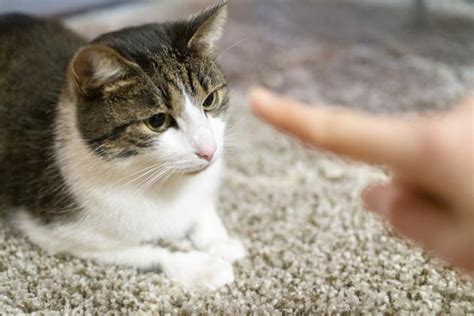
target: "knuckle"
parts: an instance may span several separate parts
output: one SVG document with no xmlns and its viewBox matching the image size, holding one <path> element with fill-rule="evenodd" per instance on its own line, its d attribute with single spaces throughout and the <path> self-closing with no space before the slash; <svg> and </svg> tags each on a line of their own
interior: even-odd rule
<svg viewBox="0 0 474 316">
<path fill-rule="evenodd" d="M 394 225 L 398 225 L 402 224 L 405 218 L 403 215 L 409 206 L 409 198 L 406 193 L 400 190 L 394 190 L 391 194 L 388 200 L 387 205 L 387 210 L 389 215 L 389 219 Z"/>
</svg>

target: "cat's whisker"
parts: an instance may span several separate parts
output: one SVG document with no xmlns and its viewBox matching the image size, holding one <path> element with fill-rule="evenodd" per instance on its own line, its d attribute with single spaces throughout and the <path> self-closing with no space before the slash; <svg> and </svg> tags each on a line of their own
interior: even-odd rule
<svg viewBox="0 0 474 316">
<path fill-rule="evenodd" d="M 168 165 L 167 163 L 160 163 L 162 164 L 157 164 L 153 166 L 150 170 L 143 174 L 142 174 L 140 178 L 142 178 L 143 181 L 139 182 L 147 181 L 149 178 L 154 176 L 158 171 L 158 173 L 163 171 L 167 169 Z M 146 177 L 144 180 L 143 177 Z M 137 185 L 139 185 L 138 183 Z"/>
<path fill-rule="evenodd" d="M 153 170 L 161 165 L 161 161 L 152 165 L 139 170 L 131 174 L 126 176 L 111 184 L 112 186 L 114 185 L 118 185 L 122 184 L 125 186 L 131 183 L 132 183 L 141 177 L 153 171 Z M 137 174 L 138 176 L 127 182 L 123 184 L 123 180 L 124 181 L 133 177 L 136 176 Z"/>
<path fill-rule="evenodd" d="M 127 186 L 127 189 L 133 191 L 133 192 L 140 191 L 140 187 L 145 183 L 151 178 L 154 177 L 158 170 L 158 173 L 161 168 L 162 170 L 162 166 L 157 166 L 150 170 L 145 173 L 141 174 L 135 178 L 123 185 L 123 186 Z"/>
<path fill-rule="evenodd" d="M 142 188 L 147 186 L 147 185 L 153 178 L 162 173 L 166 171 L 165 170 L 161 168 L 159 169 L 154 169 L 153 172 L 144 177 L 142 180 L 135 185 L 135 189 L 140 192 Z"/>
<path fill-rule="evenodd" d="M 242 125 L 245 119 L 246 118 L 241 117 L 238 121 L 234 121 L 227 123 L 227 126 L 224 132 L 225 134 L 229 134 L 234 132 L 241 128 Z"/>
<path fill-rule="evenodd" d="M 157 180 L 156 182 L 160 181 L 160 183 L 166 183 L 170 177 L 176 173 L 174 170 L 170 170 L 166 176 L 162 179 Z"/>
<path fill-rule="evenodd" d="M 165 170 L 161 173 L 156 175 L 147 185 L 147 189 L 153 186 L 159 182 L 163 182 L 164 183 L 168 177 L 172 174 L 172 169 L 168 169 L 166 170 Z"/>
<path fill-rule="evenodd" d="M 167 163 L 165 162 L 160 161 L 158 162 L 146 167 L 139 170 L 120 179 L 112 184 L 113 185 L 118 185 L 122 183 L 124 181 L 131 178 L 132 177 L 136 176 L 136 177 L 122 185 L 126 186 L 153 172 L 155 172 L 158 168 L 162 167 L 166 167 Z M 169 159 L 173 157 L 161 156 L 162 160 L 167 161 L 165 160 Z"/>
<path fill-rule="evenodd" d="M 233 135 L 224 135 L 224 143 L 223 148 L 235 147 L 238 145 L 234 144 L 240 140 L 241 140 L 241 136 L 236 134 L 231 134 Z"/>
<path fill-rule="evenodd" d="M 223 152 L 223 154 L 232 154 L 238 152 L 238 148 L 235 146 L 232 146 L 228 147 L 224 147 Z"/>
<path fill-rule="evenodd" d="M 225 141 L 230 140 L 240 139 L 242 138 L 239 131 L 235 131 L 228 133 L 224 134 L 224 143 L 225 145 Z"/>
<path fill-rule="evenodd" d="M 221 53 L 215 58 L 216 62 L 219 61 L 220 58 L 224 56 L 231 50 L 249 39 L 249 37 L 246 37 L 239 40 L 230 45 Z"/>
<path fill-rule="evenodd" d="M 161 177 L 169 171 L 169 169 L 167 168 L 163 168 L 158 172 L 149 176 L 136 187 L 138 188 L 136 188 L 138 192 L 143 192 L 149 189 L 153 183 L 153 182 L 155 178 L 159 178 Z"/>
</svg>

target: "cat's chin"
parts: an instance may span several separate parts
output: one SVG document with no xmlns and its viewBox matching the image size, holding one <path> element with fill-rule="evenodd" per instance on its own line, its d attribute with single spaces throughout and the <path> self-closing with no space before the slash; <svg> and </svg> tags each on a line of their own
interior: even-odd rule
<svg viewBox="0 0 474 316">
<path fill-rule="evenodd" d="M 213 165 L 213 162 L 207 164 L 194 167 L 192 167 L 182 170 L 182 174 L 186 175 L 191 176 L 197 175 L 205 171 Z"/>
<path fill-rule="evenodd" d="M 192 176 L 197 175 L 203 172 L 209 168 L 210 166 L 210 164 L 198 169 L 191 170 L 193 169 L 189 170 L 188 170 L 184 172 L 185 175 Z"/>
</svg>

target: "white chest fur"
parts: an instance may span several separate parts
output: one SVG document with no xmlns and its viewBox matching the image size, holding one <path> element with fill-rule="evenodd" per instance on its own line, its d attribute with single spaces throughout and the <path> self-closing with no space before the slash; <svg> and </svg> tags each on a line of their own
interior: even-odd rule
<svg viewBox="0 0 474 316">
<path fill-rule="evenodd" d="M 82 192 L 76 192 L 76 198 L 83 201 L 85 217 L 84 224 L 95 226 L 98 231 L 106 232 L 114 238 L 126 241 L 146 241 L 160 238 L 167 239 L 176 239 L 184 236 L 189 230 L 202 211 L 214 203 L 221 166 L 221 162 L 217 162 L 205 171 L 197 175 L 173 179 L 159 186 L 140 193 L 134 193 L 134 187 L 113 188 L 107 191 L 99 187 L 95 188 L 90 179 L 84 184 L 89 190 Z"/>
</svg>

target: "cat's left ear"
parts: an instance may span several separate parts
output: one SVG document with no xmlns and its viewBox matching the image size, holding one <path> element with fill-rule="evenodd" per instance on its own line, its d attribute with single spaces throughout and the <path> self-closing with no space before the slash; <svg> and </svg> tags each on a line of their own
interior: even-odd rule
<svg viewBox="0 0 474 316">
<path fill-rule="evenodd" d="M 223 1 L 193 17 L 189 23 L 191 24 L 191 28 L 194 32 L 187 44 L 187 48 L 195 48 L 199 50 L 206 50 L 211 53 L 216 43 L 222 36 L 224 27 L 227 17 L 227 1 Z"/>
<path fill-rule="evenodd" d="M 122 77 L 129 73 L 132 68 L 137 66 L 120 55 L 118 52 L 111 48 L 100 44 L 93 44 L 80 49 L 73 58 L 69 66 L 69 77 L 79 91 L 87 95 L 92 94 L 106 84 Z"/>
</svg>

